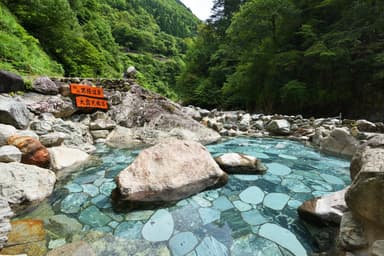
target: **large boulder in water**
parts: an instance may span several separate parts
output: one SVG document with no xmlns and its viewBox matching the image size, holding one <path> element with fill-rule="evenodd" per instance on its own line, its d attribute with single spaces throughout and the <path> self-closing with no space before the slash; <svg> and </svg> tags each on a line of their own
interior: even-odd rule
<svg viewBox="0 0 384 256">
<path fill-rule="evenodd" d="M 289 135 L 291 132 L 290 128 L 291 126 L 289 122 L 287 120 L 283 119 L 275 119 L 277 120 L 273 120 L 267 124 L 266 129 L 273 134 L 278 135 Z"/>
<path fill-rule="evenodd" d="M 125 93 L 121 104 L 111 107 L 110 114 L 113 120 L 120 126 L 131 129 L 129 132 L 136 141 L 141 141 L 143 145 L 152 145 L 157 143 L 167 137 L 171 137 L 179 139 L 194 140 L 205 144 L 214 142 L 220 139 L 220 135 L 213 130 L 208 128 L 196 121 L 190 116 L 183 112 L 181 106 L 168 100 L 164 97 L 148 91 L 137 85 L 132 85 L 129 91 Z M 130 148 L 131 144 L 122 142 L 118 143 L 118 138 L 122 129 L 116 129 L 107 139 L 109 146 L 117 146 L 121 148 Z M 129 142 L 130 138 L 125 141 Z"/>
<path fill-rule="evenodd" d="M 17 128 L 24 129 L 28 126 L 29 122 L 29 114 L 30 114 L 26 106 L 23 102 L 20 102 L 15 100 L 11 97 L 1 96 L 0 94 L 0 123 L 7 124 L 11 125 Z"/>
<path fill-rule="evenodd" d="M 34 206 L 45 199 L 52 193 L 56 180 L 56 176 L 52 171 L 35 166 L 18 163 L 0 163 L 0 196 L 6 199 L 13 210 L 16 211 L 24 209 L 30 206 Z"/>
<path fill-rule="evenodd" d="M 40 167 L 47 168 L 50 164 L 50 160 L 49 153 L 46 147 L 41 144 L 38 140 L 30 136 L 23 136 L 15 135 L 8 138 L 8 143 L 18 148 L 22 153 L 22 157 L 21 162 L 25 164 L 36 165 Z"/>
<path fill-rule="evenodd" d="M 170 140 L 158 144 L 150 148 L 143 150 L 130 166 L 121 172 L 116 178 L 117 187 L 112 195 L 113 200 L 117 209 L 122 208 L 133 208 L 141 206 L 152 206 L 161 203 L 173 202 L 185 198 L 209 188 L 217 187 L 225 184 L 228 178 L 226 173 L 222 171 L 205 147 L 199 143 L 193 141 Z"/>
<path fill-rule="evenodd" d="M 60 147 L 55 147 L 49 148 L 51 163 L 51 167 L 57 174 L 58 178 L 64 177 L 64 176 L 88 162 L 90 159 L 90 155 L 78 149 L 71 148 L 63 146 L 58 146 Z"/>
<path fill-rule="evenodd" d="M 359 144 L 359 142 L 356 138 L 352 136 L 348 130 L 344 128 L 335 128 L 329 135 L 328 137 L 323 138 L 320 142 L 320 148 L 323 152 L 340 155 L 352 157 L 356 151 Z"/>
</svg>

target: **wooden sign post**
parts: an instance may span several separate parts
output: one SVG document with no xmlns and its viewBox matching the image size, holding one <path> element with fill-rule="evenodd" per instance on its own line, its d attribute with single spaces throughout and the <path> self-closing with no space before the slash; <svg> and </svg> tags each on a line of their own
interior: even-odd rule
<svg viewBox="0 0 384 256">
<path fill-rule="evenodd" d="M 99 87 L 94 87 L 86 85 L 76 84 L 71 84 L 70 86 L 70 90 L 73 95 L 75 95 L 75 99 L 76 107 L 81 108 L 85 108 L 89 109 L 91 108 L 104 109 L 108 110 L 108 104 L 107 100 L 104 99 L 104 95 L 103 88 Z"/>
</svg>

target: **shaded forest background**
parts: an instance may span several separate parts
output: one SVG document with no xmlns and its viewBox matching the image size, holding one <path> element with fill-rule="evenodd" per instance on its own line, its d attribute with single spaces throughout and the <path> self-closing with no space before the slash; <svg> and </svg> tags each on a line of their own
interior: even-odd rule
<svg viewBox="0 0 384 256">
<path fill-rule="evenodd" d="M 87 77 L 120 77 L 126 66 L 133 65 L 139 70 L 138 79 L 142 85 L 175 100 L 208 108 L 233 109 L 245 109 L 251 112 L 301 114 L 308 116 L 335 116 L 341 113 L 346 117 L 356 118 L 362 117 L 374 120 L 383 120 L 384 106 L 384 1 L 380 0 L 215 0 L 212 17 L 203 24 L 179 0 L 0 0 L 0 69 L 14 71 L 23 75 L 59 75 Z"/>
</svg>

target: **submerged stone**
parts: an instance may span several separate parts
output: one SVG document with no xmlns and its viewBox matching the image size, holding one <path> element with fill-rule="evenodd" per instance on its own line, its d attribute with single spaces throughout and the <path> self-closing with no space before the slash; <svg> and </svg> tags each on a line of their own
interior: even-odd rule
<svg viewBox="0 0 384 256">
<path fill-rule="evenodd" d="M 79 219 L 82 223 L 93 227 L 101 227 L 107 225 L 111 220 L 112 219 L 100 211 L 97 207 L 93 206 L 89 207 L 80 213 Z"/>
<path fill-rule="evenodd" d="M 258 204 L 262 202 L 264 197 L 264 192 L 259 188 L 255 186 L 252 186 L 241 192 L 239 196 L 241 200 L 247 203 L 254 204 Z"/>
<path fill-rule="evenodd" d="M 281 251 L 278 245 L 269 240 L 263 238 L 252 234 L 250 234 L 235 240 L 231 248 L 231 256 L 251 256 L 255 255 L 260 256 L 285 256 Z"/>
<path fill-rule="evenodd" d="M 82 193 L 72 193 L 74 194 L 69 194 L 61 203 L 61 211 L 65 213 L 75 213 L 79 212 L 82 205 L 87 201 L 88 197 L 86 194 Z"/>
<path fill-rule="evenodd" d="M 131 212 L 126 215 L 125 219 L 128 221 L 146 220 L 150 218 L 154 212 L 155 211 L 149 210 L 145 210 L 147 211 L 141 211 Z"/>
<path fill-rule="evenodd" d="M 111 194 L 112 190 L 116 188 L 116 184 L 113 182 L 107 182 L 103 184 L 102 184 L 100 188 L 100 193 L 105 194 L 103 195 L 109 196 Z"/>
<path fill-rule="evenodd" d="M 147 240 L 153 242 L 157 242 L 164 241 L 168 240 L 171 236 L 173 232 L 174 226 L 174 222 L 171 214 L 166 210 L 161 209 L 161 210 L 156 211 L 154 215 L 150 218 L 144 226 L 142 232 L 143 237 Z"/>
<path fill-rule="evenodd" d="M 233 203 L 236 208 L 240 211 L 248 211 L 253 208 L 252 207 L 252 206 L 248 204 L 243 202 L 244 201 L 237 200 L 239 201 L 234 201 Z"/>
<path fill-rule="evenodd" d="M 198 256 L 210 256 L 214 255 L 221 256 L 225 256 L 230 255 L 227 247 L 215 239 L 215 238 L 211 236 L 203 239 L 203 240 L 198 246 L 196 249 L 196 252 Z"/>
<path fill-rule="evenodd" d="M 264 206 L 276 210 L 281 210 L 284 208 L 288 201 L 290 197 L 290 196 L 285 194 L 279 193 L 270 193 L 266 195 L 264 199 Z"/>
<path fill-rule="evenodd" d="M 233 208 L 233 206 L 231 202 L 229 201 L 227 197 L 223 196 L 221 196 L 213 202 L 213 208 L 217 209 L 221 211 L 224 211 Z"/>
<path fill-rule="evenodd" d="M 301 181 L 294 179 L 287 178 L 282 181 L 281 185 L 286 187 L 292 191 L 298 193 L 307 193 L 313 191 Z"/>
<path fill-rule="evenodd" d="M 120 237 L 133 240 L 134 239 L 139 239 L 141 236 L 141 230 L 143 226 L 144 225 L 140 222 L 124 222 L 117 226 L 117 227 L 115 230 L 114 235 Z"/>
<path fill-rule="evenodd" d="M 171 250 L 174 256 L 184 255 L 193 250 L 196 245 L 198 244 L 198 240 L 194 234 L 190 232 L 182 232 L 177 234 L 170 239 L 169 244 Z"/>
<path fill-rule="evenodd" d="M 209 223 L 213 222 L 219 219 L 220 219 L 220 211 L 210 208 L 200 208 L 199 211 L 199 213 L 204 225 L 208 224 Z"/>
<path fill-rule="evenodd" d="M 63 187 L 67 189 L 69 189 L 67 190 L 71 193 L 75 193 L 82 192 L 83 188 L 78 184 L 74 183 L 70 184 L 67 185 Z"/>
<path fill-rule="evenodd" d="M 257 210 L 251 210 L 253 211 L 243 212 L 242 211 L 241 215 L 244 221 L 250 225 L 259 225 L 267 222 L 268 220 Z"/>
<path fill-rule="evenodd" d="M 287 249 L 295 255 L 306 256 L 307 254 L 305 249 L 304 248 L 293 233 L 286 229 L 279 226 L 275 224 L 270 223 L 266 223 L 261 226 L 259 233 L 259 235 L 268 239 Z"/>
<path fill-rule="evenodd" d="M 99 194 L 99 189 L 95 186 L 91 184 L 84 184 L 86 185 L 82 185 L 83 191 L 83 192 L 88 194 L 92 197 L 94 197 Z"/>
<path fill-rule="evenodd" d="M 282 164 L 276 163 L 268 163 L 270 164 L 266 164 L 269 172 L 275 175 L 284 176 L 289 174 L 290 172 L 291 174 L 291 169 L 289 167 Z"/>
<path fill-rule="evenodd" d="M 256 175 L 234 175 L 234 177 L 240 180 L 249 181 L 254 181 L 259 179 L 260 178 Z"/>
<path fill-rule="evenodd" d="M 340 185 L 344 185 L 344 181 L 341 179 L 332 175 L 326 174 L 320 174 L 321 177 L 327 182 L 333 184 Z"/>
</svg>

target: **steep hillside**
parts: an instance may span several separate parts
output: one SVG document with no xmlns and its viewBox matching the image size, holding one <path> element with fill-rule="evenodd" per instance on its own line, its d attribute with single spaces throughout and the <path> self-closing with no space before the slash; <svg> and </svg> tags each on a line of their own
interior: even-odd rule
<svg viewBox="0 0 384 256">
<path fill-rule="evenodd" d="M 22 27 L 30 34 L 30 38 L 36 38 L 35 43 L 36 47 L 40 47 L 55 61 L 61 65 L 66 76 L 96 77 L 120 77 L 125 68 L 133 64 L 141 72 L 138 76 L 143 85 L 169 96 L 174 95 L 172 88 L 174 81 L 174 77 L 178 74 L 183 63 L 182 58 L 186 50 L 186 38 L 195 34 L 199 21 L 188 9 L 177 0 L 150 1 L 99 0 L 0 0 L 3 9 L 7 8 L 10 12 L 8 16 L 1 15 L 0 20 L 1 24 L 11 14 L 15 16 Z M 40 72 L 40 69 L 22 70 L 18 68 L 20 64 L 12 60 L 2 65 L 23 74 L 60 73 L 60 67 L 55 66 L 49 69 L 50 72 Z M 15 53 L 9 47 L 1 52 L 2 61 Z M 22 64 L 34 67 L 27 57 Z M 12 32 L 7 32 L 17 40 L 21 37 Z"/>
</svg>

